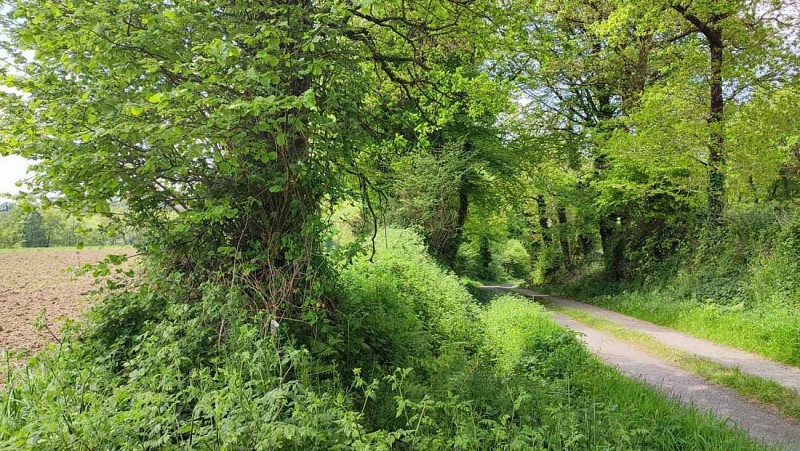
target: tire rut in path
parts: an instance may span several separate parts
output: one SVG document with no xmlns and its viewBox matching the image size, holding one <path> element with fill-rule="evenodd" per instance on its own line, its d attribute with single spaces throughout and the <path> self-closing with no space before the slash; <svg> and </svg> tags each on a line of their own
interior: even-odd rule
<svg viewBox="0 0 800 451">
<path fill-rule="evenodd" d="M 606 363 L 617 368 L 623 374 L 642 381 L 665 392 L 669 396 L 684 404 L 696 407 L 702 411 L 709 411 L 719 418 L 728 420 L 745 430 L 751 437 L 771 445 L 800 450 L 800 422 L 784 416 L 741 395 L 730 389 L 711 384 L 698 376 L 671 364 L 608 334 L 597 330 L 567 316 L 551 311 L 554 321 L 583 335 L 582 339 L 588 349 Z M 484 288 L 494 291 L 514 292 L 532 297 L 541 295 L 530 291 L 500 286 Z"/>
</svg>

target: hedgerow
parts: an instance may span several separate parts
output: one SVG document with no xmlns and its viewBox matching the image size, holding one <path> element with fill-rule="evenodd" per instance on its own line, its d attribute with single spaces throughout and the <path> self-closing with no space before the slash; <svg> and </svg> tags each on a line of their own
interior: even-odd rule
<svg viewBox="0 0 800 451">
<path fill-rule="evenodd" d="M 671 258 L 622 283 L 608 283 L 601 272 L 586 268 L 575 278 L 564 284 L 544 288 L 584 300 L 650 321 L 764 355 L 789 364 L 800 365 L 800 225 L 797 208 L 791 205 L 765 204 L 734 209 L 725 214 L 726 225 L 720 229 L 703 231 L 687 238 L 688 242 Z"/>
<path fill-rule="evenodd" d="M 540 307 L 520 298 L 503 296 L 482 310 L 457 279 L 428 256 L 419 236 L 406 230 L 389 230 L 386 241 L 379 241 L 371 263 L 369 252 L 341 270 L 339 316 L 328 328 L 280 323 L 276 329 L 264 313 L 248 313 L 247 298 L 232 287 L 206 282 L 197 293 L 181 289 L 180 275 L 160 275 L 154 269 L 122 288 L 108 293 L 83 324 L 68 328 L 63 341 L 30 358 L 25 368 L 12 372 L 0 396 L 0 448 L 55 449 L 163 448 L 234 449 L 552 449 L 643 448 L 754 447 L 743 434 L 675 404 L 593 360 L 573 334 L 555 325 Z M 336 341 L 341 352 L 332 354 L 320 341 Z"/>
</svg>

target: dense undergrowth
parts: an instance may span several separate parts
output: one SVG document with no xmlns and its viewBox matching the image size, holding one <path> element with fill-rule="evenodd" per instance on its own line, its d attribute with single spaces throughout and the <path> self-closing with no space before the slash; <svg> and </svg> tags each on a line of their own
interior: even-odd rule
<svg viewBox="0 0 800 451">
<path fill-rule="evenodd" d="M 545 289 L 574 297 L 663 325 L 757 353 L 793 365 L 800 365 L 800 217 L 795 206 L 757 205 L 727 213 L 725 227 L 714 232 L 700 231 L 688 239 L 675 255 L 663 261 L 643 266 L 629 279 L 621 283 L 608 283 L 600 262 L 586 264 L 582 271 L 559 284 L 545 285 Z"/>
<path fill-rule="evenodd" d="M 420 237 L 406 230 L 389 230 L 387 241 L 379 240 L 373 264 L 364 256 L 341 270 L 339 308 L 327 328 L 282 324 L 274 335 L 262 315 L 251 314 L 237 290 L 209 283 L 198 292 L 182 291 L 180 276 L 159 276 L 155 270 L 129 288 L 112 292 L 90 315 L 85 326 L 72 328 L 64 342 L 35 355 L 24 369 L 14 372 L 0 395 L 0 448 L 42 449 L 181 448 L 204 449 L 749 449 L 757 447 L 742 434 L 711 418 L 680 407 L 641 384 L 629 380 L 590 357 L 573 334 L 554 324 L 540 307 L 518 297 L 501 296 L 482 309 L 455 276 L 442 270 L 426 253 Z"/>
</svg>

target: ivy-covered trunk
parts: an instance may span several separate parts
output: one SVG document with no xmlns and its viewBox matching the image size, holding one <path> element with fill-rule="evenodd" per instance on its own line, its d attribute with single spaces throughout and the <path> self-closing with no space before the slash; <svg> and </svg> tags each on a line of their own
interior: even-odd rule
<svg viewBox="0 0 800 451">
<path fill-rule="evenodd" d="M 565 268 L 570 268 L 572 265 L 572 256 L 571 247 L 569 241 L 569 236 L 568 223 L 565 206 L 559 205 L 557 209 L 557 214 L 559 225 L 559 243 L 563 257 L 563 264 Z"/>
<path fill-rule="evenodd" d="M 710 129 L 709 157 L 708 166 L 709 171 L 708 190 L 709 215 L 713 223 L 717 225 L 721 224 L 725 205 L 725 176 L 724 172 L 725 158 L 723 124 L 724 106 L 722 70 L 723 66 L 723 49 L 722 32 L 716 28 L 710 28 L 706 34 L 710 50 L 710 64 L 711 68 L 710 87 L 710 112 L 708 122 Z"/>
<path fill-rule="evenodd" d="M 547 216 L 547 206 L 546 201 L 543 195 L 539 194 L 534 198 L 537 205 L 538 219 L 539 229 L 540 227 L 541 240 L 544 248 L 548 247 L 551 241 L 550 228 Z"/>
<path fill-rule="evenodd" d="M 265 137 L 265 144 L 276 149 L 277 157 L 274 163 L 268 163 L 263 169 L 274 179 L 280 182 L 276 185 L 263 186 L 257 181 L 248 186 L 248 193 L 261 192 L 256 224 L 243 223 L 251 240 L 250 246 L 259 252 L 255 261 L 258 268 L 250 278 L 254 291 L 265 304 L 261 306 L 277 317 L 286 315 L 294 317 L 310 297 L 317 274 L 314 270 L 315 252 L 320 259 L 318 242 L 321 230 L 319 211 L 324 192 L 326 174 L 308 170 L 315 165 L 310 161 L 310 145 L 307 134 L 312 125 L 308 123 L 311 113 L 305 105 L 300 105 L 268 118 L 277 125 L 279 132 L 275 135 Z M 299 60 L 312 59 L 302 44 L 306 35 L 312 33 L 314 24 L 309 20 L 313 12 L 311 0 L 285 0 L 286 5 L 296 12 L 295 22 L 290 30 L 283 51 Z M 286 74 L 286 94 L 291 98 L 301 99 L 308 93 L 313 93 L 313 79 L 307 71 L 294 69 Z M 257 166 L 259 161 L 251 161 Z"/>
<path fill-rule="evenodd" d="M 614 281 L 620 281 L 624 274 L 626 239 L 618 223 L 618 217 L 615 214 L 607 215 L 600 220 L 600 229 L 601 242 L 605 263 L 607 273 L 609 278 Z"/>
<path fill-rule="evenodd" d="M 438 248 L 432 249 L 436 254 L 444 265 L 450 268 L 454 267 L 455 262 L 459 248 L 463 241 L 464 229 L 466 224 L 469 207 L 469 175 L 463 172 L 459 177 L 457 197 L 457 204 L 453 224 L 444 224 L 440 225 L 447 230 L 451 230 L 441 242 Z"/>
<path fill-rule="evenodd" d="M 721 225 L 725 206 L 725 183 L 724 166 L 726 161 L 724 143 L 724 121 L 723 67 L 725 43 L 723 39 L 722 22 L 735 15 L 735 9 L 731 9 L 730 5 L 720 4 L 722 8 L 718 11 L 704 11 L 699 15 L 692 4 L 674 3 L 670 6 L 690 23 L 694 30 L 704 37 L 709 49 L 709 60 L 710 68 L 709 79 L 710 95 L 707 121 L 710 131 L 708 146 L 709 154 L 706 164 L 708 171 L 708 185 L 707 189 L 708 201 L 708 214 L 710 221 L 713 225 Z"/>
<path fill-rule="evenodd" d="M 257 81 L 240 92 L 230 93 L 232 103 L 265 104 L 264 108 L 246 112 L 232 119 L 230 126 L 242 131 L 218 144 L 219 153 L 201 189 L 204 194 L 202 207 L 212 214 L 220 207 L 220 216 L 211 221 L 205 220 L 205 228 L 192 225 L 178 247 L 164 248 L 175 252 L 178 259 L 188 255 L 192 261 L 192 269 L 239 287 L 248 297 L 254 310 L 268 312 L 271 319 L 297 318 L 311 299 L 327 298 L 327 294 L 315 289 L 323 276 L 319 241 L 322 228 L 319 212 L 325 189 L 329 184 L 328 175 L 314 158 L 309 136 L 313 134 L 314 106 L 320 99 L 314 89 L 317 82 L 308 66 L 316 57 L 310 50 L 308 43 L 316 25 L 309 19 L 315 14 L 311 0 L 286 0 L 252 7 L 243 2 L 234 2 L 225 11 L 243 30 L 254 30 L 235 45 L 241 67 Z M 283 34 L 277 45 L 258 33 L 259 24 L 272 24 Z M 285 62 L 268 71 L 270 64 L 262 61 L 275 50 Z M 271 84 L 258 81 L 259 74 L 269 73 Z"/>
</svg>

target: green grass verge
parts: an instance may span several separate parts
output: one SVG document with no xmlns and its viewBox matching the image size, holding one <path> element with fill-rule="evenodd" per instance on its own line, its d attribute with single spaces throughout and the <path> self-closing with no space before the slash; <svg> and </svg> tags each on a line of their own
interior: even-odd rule
<svg viewBox="0 0 800 451">
<path fill-rule="evenodd" d="M 776 382 L 741 372 L 738 368 L 731 368 L 721 364 L 694 356 L 682 356 L 684 367 L 691 370 L 708 381 L 731 388 L 744 395 L 776 408 L 784 414 L 800 419 L 800 393 L 782 386 Z"/>
<path fill-rule="evenodd" d="M 728 387 L 745 396 L 775 408 L 784 414 L 800 419 L 800 393 L 780 385 L 773 381 L 741 372 L 738 368 L 733 368 L 693 355 L 672 349 L 646 334 L 626 329 L 614 323 L 582 311 L 560 306 L 550 305 L 549 309 L 568 316 L 596 329 L 610 333 L 614 336 L 647 351 L 699 376 L 712 383 Z"/>
</svg>

